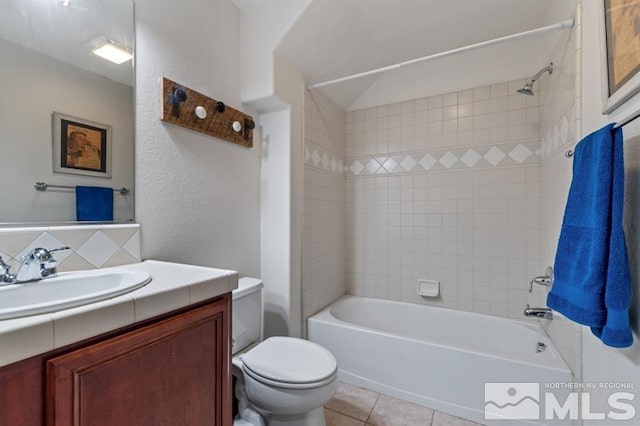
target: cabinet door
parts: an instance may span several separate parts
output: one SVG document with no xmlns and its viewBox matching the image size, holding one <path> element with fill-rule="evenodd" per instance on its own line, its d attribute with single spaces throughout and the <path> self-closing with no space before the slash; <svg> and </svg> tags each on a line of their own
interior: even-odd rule
<svg viewBox="0 0 640 426">
<path fill-rule="evenodd" d="M 231 401 L 230 340 L 230 296 L 226 295 L 222 300 L 134 331 L 49 360 L 47 364 L 47 418 L 49 426 L 182 426 L 199 426 L 204 425 L 231 426 Z"/>
<path fill-rule="evenodd" d="M 43 360 L 39 357 L 35 357 L 0 368 L 0 426 L 43 426 L 44 409 L 43 398 L 44 393 L 43 372 Z"/>
</svg>

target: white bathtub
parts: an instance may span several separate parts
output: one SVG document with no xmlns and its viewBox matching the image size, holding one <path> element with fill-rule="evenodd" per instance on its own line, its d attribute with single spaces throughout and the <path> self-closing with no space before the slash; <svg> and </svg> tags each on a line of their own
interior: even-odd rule
<svg viewBox="0 0 640 426">
<path fill-rule="evenodd" d="M 530 383 L 566 383 L 572 381 L 572 373 L 538 323 L 514 320 L 429 306 L 353 296 L 345 296 L 308 320 L 308 339 L 318 343 L 330 350 L 338 360 L 340 380 L 410 401 L 447 413 L 485 424 L 493 423 L 484 419 L 485 382 Z M 538 341 L 546 346 L 546 350 L 537 354 Z M 513 424 L 545 424 L 536 422 L 518 421 Z M 511 423 L 500 420 L 494 424 L 505 425 Z"/>
</svg>

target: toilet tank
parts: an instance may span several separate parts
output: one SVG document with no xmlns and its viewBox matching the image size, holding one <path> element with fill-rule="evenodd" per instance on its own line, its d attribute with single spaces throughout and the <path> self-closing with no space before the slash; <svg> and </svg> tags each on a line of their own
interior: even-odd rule
<svg viewBox="0 0 640 426">
<path fill-rule="evenodd" d="M 262 289 L 263 285 L 261 280 L 254 278 L 244 277 L 239 280 L 237 289 L 233 291 L 232 295 L 233 299 L 232 316 L 232 333 L 233 341 L 232 352 L 234 354 L 244 349 L 255 342 L 259 342 L 262 336 Z"/>
</svg>

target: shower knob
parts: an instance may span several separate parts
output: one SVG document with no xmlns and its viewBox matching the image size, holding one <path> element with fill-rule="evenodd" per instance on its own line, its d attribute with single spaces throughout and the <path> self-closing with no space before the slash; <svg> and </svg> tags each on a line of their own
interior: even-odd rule
<svg viewBox="0 0 640 426">
<path fill-rule="evenodd" d="M 552 286 L 553 282 L 553 268 L 550 266 L 546 268 L 545 274 L 547 275 L 535 277 L 530 281 L 528 290 L 530 294 L 533 290 L 533 284 L 542 285 L 548 289 Z"/>
</svg>

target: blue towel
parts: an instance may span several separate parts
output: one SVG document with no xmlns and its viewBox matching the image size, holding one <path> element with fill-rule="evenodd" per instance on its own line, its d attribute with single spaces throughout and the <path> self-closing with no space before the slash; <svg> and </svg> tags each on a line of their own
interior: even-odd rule
<svg viewBox="0 0 640 426">
<path fill-rule="evenodd" d="M 113 198 L 114 192 L 112 188 L 89 186 L 76 186 L 76 219 L 79 221 L 113 221 Z"/>
<path fill-rule="evenodd" d="M 573 178 L 570 189 L 555 260 L 555 280 L 547 299 L 548 306 L 577 322 L 591 327 L 593 333 L 607 345 L 615 347 L 628 347 L 634 342 L 629 322 L 629 310 L 631 298 L 630 272 L 623 230 L 624 178 L 623 145 L 622 128 L 615 129 L 610 124 L 584 138 L 576 147 L 573 161 Z"/>
</svg>

